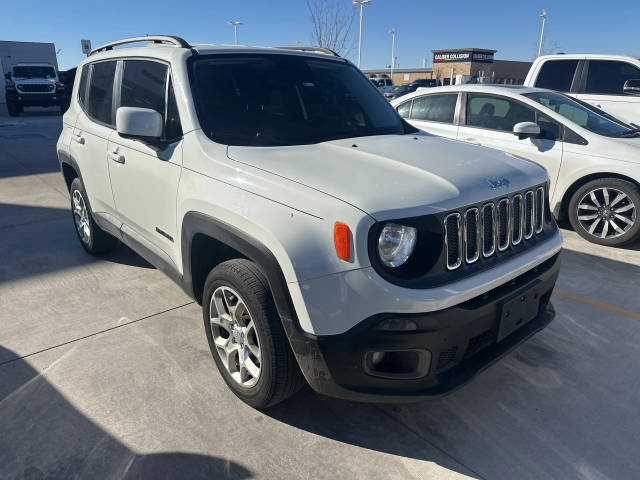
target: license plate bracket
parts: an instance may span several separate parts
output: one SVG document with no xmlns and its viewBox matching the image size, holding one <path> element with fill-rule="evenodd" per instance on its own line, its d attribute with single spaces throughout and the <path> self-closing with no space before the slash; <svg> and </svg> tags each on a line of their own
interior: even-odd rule
<svg viewBox="0 0 640 480">
<path fill-rule="evenodd" d="M 540 300 L 539 284 L 541 283 L 538 279 L 537 281 L 523 289 L 506 300 L 500 303 L 500 322 L 498 330 L 497 341 L 499 342 L 532 320 L 537 317 Z"/>
</svg>

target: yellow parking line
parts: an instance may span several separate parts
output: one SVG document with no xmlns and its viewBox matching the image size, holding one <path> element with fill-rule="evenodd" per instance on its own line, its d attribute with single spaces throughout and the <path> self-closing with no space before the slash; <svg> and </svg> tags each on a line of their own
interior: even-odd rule
<svg viewBox="0 0 640 480">
<path fill-rule="evenodd" d="M 580 295 L 576 293 L 558 288 L 554 288 L 554 293 L 561 296 L 583 303 L 587 304 L 612 312 L 617 313 L 640 321 L 640 313 L 630 311 L 614 305 L 587 297 Z"/>
</svg>

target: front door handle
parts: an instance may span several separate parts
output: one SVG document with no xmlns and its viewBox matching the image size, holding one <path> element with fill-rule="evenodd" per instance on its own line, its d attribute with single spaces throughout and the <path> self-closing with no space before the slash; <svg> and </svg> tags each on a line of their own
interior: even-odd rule
<svg viewBox="0 0 640 480">
<path fill-rule="evenodd" d="M 83 136 L 78 132 L 79 133 L 74 133 L 72 138 L 73 138 L 74 142 L 75 140 L 78 144 L 83 145 L 85 142 L 85 140 Z"/>
<path fill-rule="evenodd" d="M 125 163 L 125 159 L 124 155 L 122 155 L 116 152 L 110 152 L 108 155 L 110 159 L 117 163 L 123 164 Z"/>
</svg>

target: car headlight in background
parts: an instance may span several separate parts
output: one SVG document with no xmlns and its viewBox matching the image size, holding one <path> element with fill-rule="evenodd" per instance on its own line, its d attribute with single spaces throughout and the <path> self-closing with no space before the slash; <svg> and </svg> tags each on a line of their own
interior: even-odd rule
<svg viewBox="0 0 640 480">
<path fill-rule="evenodd" d="M 381 261 L 387 267 L 395 268 L 404 264 L 409 258 L 413 252 L 417 241 L 417 229 L 412 227 L 405 226 L 393 223 L 388 223 L 383 228 L 378 239 L 378 254 Z"/>
</svg>

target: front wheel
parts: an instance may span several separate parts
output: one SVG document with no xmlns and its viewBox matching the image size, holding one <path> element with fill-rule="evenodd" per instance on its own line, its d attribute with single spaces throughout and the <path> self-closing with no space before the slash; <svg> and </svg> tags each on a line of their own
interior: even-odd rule
<svg viewBox="0 0 640 480">
<path fill-rule="evenodd" d="M 83 248 L 90 254 L 95 255 L 105 253 L 115 248 L 118 242 L 116 238 L 101 229 L 95 222 L 92 215 L 89 202 L 82 182 L 79 178 L 75 178 L 71 184 L 70 192 L 72 213 L 77 235 Z"/>
<path fill-rule="evenodd" d="M 305 382 L 292 352 L 269 290 L 264 274 L 254 263 L 244 259 L 234 259 L 216 266 L 209 274 L 205 282 L 203 300 L 203 316 L 205 329 L 211 352 L 217 367 L 229 388 L 244 402 L 256 408 L 265 408 L 279 403 L 297 392 Z"/>
<path fill-rule="evenodd" d="M 585 184 L 574 193 L 569 204 L 569 219 L 574 230 L 584 238 L 593 243 L 610 246 L 620 246 L 635 241 L 640 235 L 640 218 L 638 218 L 638 207 L 640 207 L 640 191 L 636 185 L 630 182 L 615 178 L 604 178 L 591 181 Z"/>
<path fill-rule="evenodd" d="M 19 114 L 21 113 L 22 109 L 21 105 L 16 102 L 12 101 L 8 101 L 7 104 L 7 109 L 9 116 L 15 117 L 20 115 Z"/>
</svg>

